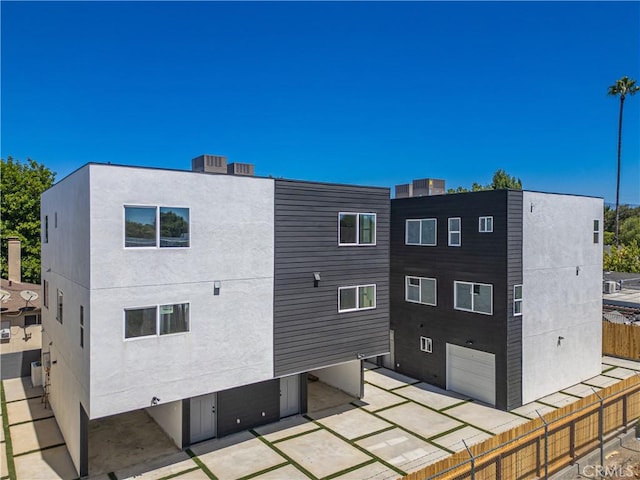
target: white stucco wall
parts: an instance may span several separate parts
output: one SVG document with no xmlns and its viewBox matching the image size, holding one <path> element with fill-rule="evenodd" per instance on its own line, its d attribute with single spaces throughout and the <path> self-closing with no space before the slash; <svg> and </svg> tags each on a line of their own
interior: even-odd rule
<svg viewBox="0 0 640 480">
<path fill-rule="evenodd" d="M 308 372 L 320 378 L 319 380 L 344 392 L 359 399 L 361 395 L 362 368 L 360 359 L 353 361 Z"/>
<path fill-rule="evenodd" d="M 147 412 L 165 432 L 172 440 L 177 447 L 181 449 L 182 447 L 182 401 L 177 401 L 168 403 L 164 403 L 161 398 L 161 403 L 155 406 L 146 409 Z"/>
<path fill-rule="evenodd" d="M 90 419 L 150 406 L 153 395 L 161 398 L 164 403 L 273 378 L 274 182 L 269 179 L 99 165 L 91 165 L 91 287 L 92 321 L 91 406 Z M 185 249 L 167 248 L 148 249 L 124 248 L 124 205 L 186 207 L 190 209 L 190 247 Z M 124 308 L 190 302 L 191 332 L 183 334 L 124 340 Z M 213 283 L 221 280 L 221 295 L 213 296 Z"/>
<path fill-rule="evenodd" d="M 599 374 L 601 369 L 602 255 L 602 230 L 603 200 L 597 198 L 529 192 L 523 193 L 523 367 L 522 373 L 523 404 Z M 593 244 L 593 219 L 600 219 L 600 242 Z"/>
<path fill-rule="evenodd" d="M 79 469 L 80 453 L 80 402 L 88 412 L 90 406 L 89 383 L 90 361 L 91 357 L 89 339 L 91 322 L 90 317 L 89 285 L 90 275 L 89 250 L 90 241 L 89 218 L 89 167 L 84 167 L 43 193 L 41 200 L 41 217 L 43 228 L 45 215 L 49 220 L 49 243 L 42 243 L 42 279 L 48 281 L 48 308 L 43 305 L 42 312 L 43 335 L 42 342 L 42 353 L 49 352 L 51 361 L 49 396 L 49 401 L 76 468 Z M 63 323 L 56 321 L 58 288 L 63 291 Z M 85 334 L 84 348 L 80 348 L 80 305 L 84 306 Z M 57 212 L 57 228 L 55 222 Z"/>
</svg>

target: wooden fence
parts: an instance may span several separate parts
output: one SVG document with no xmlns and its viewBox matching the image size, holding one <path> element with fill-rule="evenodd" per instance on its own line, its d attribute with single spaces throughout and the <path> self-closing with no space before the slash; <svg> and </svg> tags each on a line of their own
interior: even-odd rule
<svg viewBox="0 0 640 480">
<path fill-rule="evenodd" d="M 542 419 L 538 418 L 469 447 L 473 458 L 466 451 L 462 451 L 404 477 L 403 480 L 465 480 L 473 478 L 477 480 L 516 480 L 545 477 L 545 473 L 551 474 L 573 463 L 578 458 L 594 450 L 610 437 L 623 430 L 640 417 L 640 376 L 634 375 L 628 378 L 562 408 L 547 413 Z"/>
<path fill-rule="evenodd" d="M 608 355 L 636 360 L 640 359 L 640 326 L 613 323 L 606 321 L 602 321 L 602 338 L 603 354 Z"/>
</svg>

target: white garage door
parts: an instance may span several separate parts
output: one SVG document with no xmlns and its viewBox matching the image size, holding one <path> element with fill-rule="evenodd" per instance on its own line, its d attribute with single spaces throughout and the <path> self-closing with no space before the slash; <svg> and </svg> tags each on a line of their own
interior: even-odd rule
<svg viewBox="0 0 640 480">
<path fill-rule="evenodd" d="M 447 344 L 447 389 L 478 399 L 491 405 L 495 405 L 495 355 L 480 351 L 451 344 Z"/>
</svg>

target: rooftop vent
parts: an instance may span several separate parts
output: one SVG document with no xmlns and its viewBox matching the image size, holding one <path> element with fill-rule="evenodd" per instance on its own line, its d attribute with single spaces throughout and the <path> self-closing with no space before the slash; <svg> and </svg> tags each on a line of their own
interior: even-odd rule
<svg viewBox="0 0 640 480">
<path fill-rule="evenodd" d="M 227 173 L 227 158 L 223 156 L 203 154 L 192 159 L 192 171 L 208 173 Z"/>
<path fill-rule="evenodd" d="M 426 196 L 445 194 L 445 180 L 441 179 L 436 179 L 427 178 L 423 179 L 416 179 L 410 184 L 395 185 L 395 198 L 402 198 Z"/>
<path fill-rule="evenodd" d="M 230 174 L 237 175 L 254 176 L 254 165 L 245 163 L 234 162 L 227 165 L 227 173 Z"/>
</svg>

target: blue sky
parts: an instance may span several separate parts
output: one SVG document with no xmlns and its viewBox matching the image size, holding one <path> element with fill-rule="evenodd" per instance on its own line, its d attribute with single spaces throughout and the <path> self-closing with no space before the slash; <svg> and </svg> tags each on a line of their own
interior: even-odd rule
<svg viewBox="0 0 640 480">
<path fill-rule="evenodd" d="M 388 186 L 426 177 L 445 178 L 448 187 L 488 182 L 499 167 L 522 179 L 526 189 L 602 196 L 614 202 L 618 107 L 619 101 L 606 95 L 607 86 L 625 74 L 640 81 L 640 2 L 176 2 L 1 2 L 1 6 L 2 48 L 1 157 L 34 158 L 58 172 L 58 180 L 88 161 L 189 169 L 191 158 L 203 153 L 226 155 L 229 160 L 256 164 L 256 174 L 288 178 Z M 640 204 L 640 94 L 625 101 L 621 202 Z"/>
</svg>

